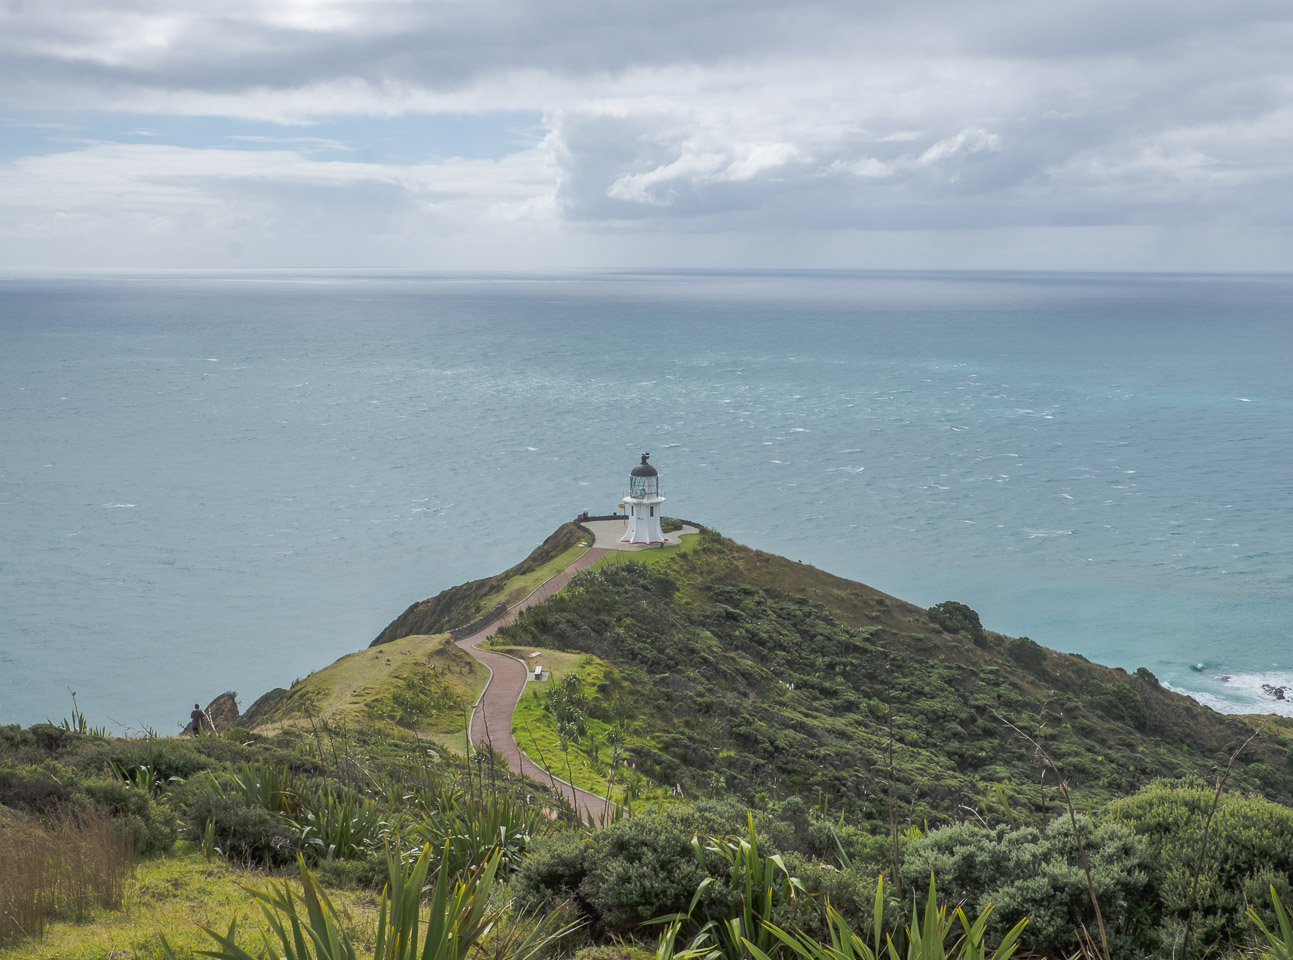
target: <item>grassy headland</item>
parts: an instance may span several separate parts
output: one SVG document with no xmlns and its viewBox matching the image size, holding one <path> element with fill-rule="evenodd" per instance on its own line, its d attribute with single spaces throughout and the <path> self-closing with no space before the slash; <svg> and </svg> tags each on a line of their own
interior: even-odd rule
<svg viewBox="0 0 1293 960">
<path fill-rule="evenodd" d="M 370 952 L 379 930 L 378 892 L 386 879 L 414 882 L 417 857 L 482 920 L 454 943 L 501 960 L 586 959 L 841 960 L 812 950 L 847 928 L 868 945 L 874 927 L 902 941 L 934 873 L 940 901 L 963 904 L 970 919 L 995 906 L 978 931 L 992 949 L 1028 917 L 1018 943 L 1037 954 L 1118 957 L 1236 955 L 1260 941 L 1272 956 L 1289 956 L 1254 923 L 1280 929 L 1268 888 L 1289 901 L 1293 869 L 1293 726 L 1272 722 L 1249 744 L 1253 723 L 1220 715 L 1161 688 L 1147 670 L 1129 674 L 982 629 L 970 608 L 951 602 L 926 611 L 872 589 L 705 532 L 673 549 L 634 554 L 597 566 L 499 632 L 495 645 L 547 666 L 551 680 L 528 687 L 513 722 L 520 745 L 563 777 L 621 800 L 623 817 L 599 829 L 577 824 L 557 792 L 508 774 L 486 750 L 461 758 L 463 707 L 477 697 L 485 674 L 444 632 L 525 594 L 583 552 L 583 531 L 566 524 L 517 567 L 413 605 L 370 646 L 260 700 L 225 737 L 116 741 L 75 725 L 0 728 L 0 865 L 29 879 L 0 886 L 0 957 L 160 957 L 163 930 L 180 957 L 217 945 L 194 921 L 223 932 L 237 918 L 237 942 L 257 956 L 263 919 L 243 886 L 321 884 L 338 910 L 334 935 Z M 521 912 L 584 925 L 554 942 L 527 941 Z M 114 867 L 97 879 L 81 869 L 77 900 L 61 879 L 91 851 Z M 949 935 L 928 957 L 980 958 L 974 942 Z M 324 930 L 332 913 L 323 907 L 304 922 Z M 777 939 L 767 922 L 801 934 Z M 641 926 L 674 913 L 674 925 Z"/>
</svg>

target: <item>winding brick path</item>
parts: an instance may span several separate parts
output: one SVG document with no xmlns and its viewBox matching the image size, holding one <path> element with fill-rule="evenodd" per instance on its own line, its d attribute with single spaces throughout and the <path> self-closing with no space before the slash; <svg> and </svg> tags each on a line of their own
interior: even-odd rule
<svg viewBox="0 0 1293 960">
<path fill-rule="evenodd" d="M 511 608 L 500 618 L 481 630 L 455 643 L 491 671 L 491 678 L 472 714 L 469 734 L 473 745 L 488 740 L 493 748 L 505 757 L 510 768 L 541 782 L 556 780 L 555 786 L 574 803 L 581 817 L 586 820 L 589 814 L 600 820 L 606 812 L 607 800 L 565 783 L 534 763 L 519 747 L 512 733 L 512 715 L 527 683 L 528 669 L 521 661 L 499 653 L 477 649 L 476 645 L 493 636 L 501 627 L 514 621 L 521 612 L 549 598 L 559 590 L 577 573 L 589 567 L 608 552 L 606 548 L 592 547 L 571 565 L 545 582 L 531 594 Z"/>
</svg>

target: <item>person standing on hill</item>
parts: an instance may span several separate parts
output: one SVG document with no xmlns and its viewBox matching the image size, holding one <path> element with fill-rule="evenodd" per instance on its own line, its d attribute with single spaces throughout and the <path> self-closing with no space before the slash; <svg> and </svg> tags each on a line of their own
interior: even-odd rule
<svg viewBox="0 0 1293 960">
<path fill-rule="evenodd" d="M 204 723 L 213 734 L 214 732 L 214 725 L 209 716 L 201 709 L 200 704 L 195 703 L 193 711 L 191 713 L 191 722 L 190 727 L 185 729 L 191 729 L 194 736 L 201 735 Z"/>
</svg>

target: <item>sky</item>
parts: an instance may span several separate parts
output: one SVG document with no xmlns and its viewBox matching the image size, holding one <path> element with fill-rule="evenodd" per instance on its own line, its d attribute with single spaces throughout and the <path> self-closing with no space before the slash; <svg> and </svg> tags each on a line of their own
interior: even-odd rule
<svg viewBox="0 0 1293 960">
<path fill-rule="evenodd" d="M 376 267 L 491 270 L 551 270 L 620 267 L 1223 271 L 1288 271 L 1293 251 L 1293 6 L 1283 0 L 652 0 L 0 0 L 0 266 L 24 268 L 253 268 Z"/>
</svg>

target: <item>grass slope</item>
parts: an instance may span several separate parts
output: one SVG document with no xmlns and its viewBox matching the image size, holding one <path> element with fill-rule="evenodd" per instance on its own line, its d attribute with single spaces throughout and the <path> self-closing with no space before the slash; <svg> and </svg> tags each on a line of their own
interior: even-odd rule
<svg viewBox="0 0 1293 960">
<path fill-rule="evenodd" d="M 303 727 L 320 718 L 357 727 L 398 727 L 461 753 L 465 749 L 462 737 L 467 708 L 477 700 L 488 679 L 488 670 L 452 643 L 446 634 L 408 636 L 381 646 L 352 653 L 299 681 L 271 702 L 260 703 L 241 721 L 261 734 L 276 733 L 288 727 Z"/>
<path fill-rule="evenodd" d="M 377 646 L 414 634 L 437 634 L 470 622 L 500 602 L 510 605 L 525 597 L 537 586 L 572 562 L 583 552 L 588 542 L 587 534 L 572 522 L 561 526 L 522 562 L 497 575 L 468 582 L 442 591 L 434 597 L 413 604 L 387 626 L 370 645 Z"/>
</svg>

